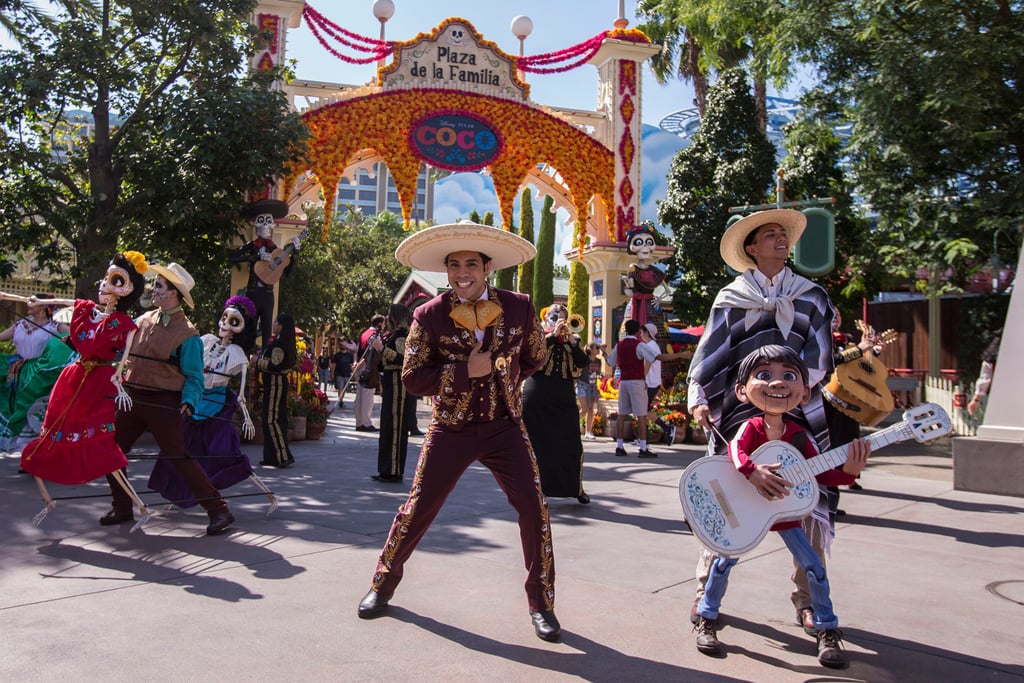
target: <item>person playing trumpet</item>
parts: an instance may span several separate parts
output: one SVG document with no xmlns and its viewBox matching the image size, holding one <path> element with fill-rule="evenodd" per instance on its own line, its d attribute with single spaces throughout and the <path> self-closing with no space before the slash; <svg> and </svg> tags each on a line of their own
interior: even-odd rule
<svg viewBox="0 0 1024 683">
<path fill-rule="evenodd" d="M 582 485 L 583 448 L 579 427 L 579 411 L 576 401 L 575 385 L 581 369 L 589 365 L 590 359 L 580 345 L 580 338 L 570 330 L 568 312 L 562 304 L 554 304 L 541 312 L 545 338 L 545 361 L 543 367 L 524 382 L 523 417 L 537 459 L 543 493 L 549 497 L 575 497 L 582 505 L 591 502 Z"/>
</svg>

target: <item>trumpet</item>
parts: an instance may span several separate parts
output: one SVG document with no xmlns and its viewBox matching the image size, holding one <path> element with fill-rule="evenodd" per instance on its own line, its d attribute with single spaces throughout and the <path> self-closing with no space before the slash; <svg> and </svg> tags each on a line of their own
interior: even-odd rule
<svg viewBox="0 0 1024 683">
<path fill-rule="evenodd" d="M 570 332 L 577 335 L 584 330 L 586 323 L 586 319 L 580 313 L 573 313 L 568 317 L 567 326 Z"/>
</svg>

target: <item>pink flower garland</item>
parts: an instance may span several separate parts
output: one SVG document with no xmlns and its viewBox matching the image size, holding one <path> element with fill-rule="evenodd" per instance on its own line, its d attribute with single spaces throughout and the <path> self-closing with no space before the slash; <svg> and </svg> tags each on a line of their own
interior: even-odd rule
<svg viewBox="0 0 1024 683">
<path fill-rule="evenodd" d="M 380 61 L 393 52 L 394 48 L 393 44 L 360 36 L 344 29 L 330 22 L 306 4 L 303 14 L 312 33 L 327 51 L 343 61 L 353 64 L 368 64 Z M 343 45 L 362 52 L 371 52 L 369 56 L 362 58 L 347 57 L 331 47 L 321 35 L 321 30 Z M 367 47 L 347 40 L 345 36 L 367 43 Z"/>
<path fill-rule="evenodd" d="M 312 33 L 326 50 L 343 61 L 353 64 L 368 64 L 379 61 L 394 52 L 394 43 L 381 41 L 351 32 L 330 21 L 307 3 L 302 12 Z M 606 38 L 638 42 L 651 42 L 642 32 L 633 29 L 629 30 L 614 29 L 605 31 L 583 42 L 557 51 L 516 59 L 517 68 L 524 72 L 542 74 L 567 72 L 586 63 L 597 53 Z M 371 53 L 368 57 L 358 58 L 345 56 L 330 46 L 322 36 L 321 31 L 343 45 L 358 51 Z M 561 66 L 550 65 L 575 60 Z"/>
</svg>

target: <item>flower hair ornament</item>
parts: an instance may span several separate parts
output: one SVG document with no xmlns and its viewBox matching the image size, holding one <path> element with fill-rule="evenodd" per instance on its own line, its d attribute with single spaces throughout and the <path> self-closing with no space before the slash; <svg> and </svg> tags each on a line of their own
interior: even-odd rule
<svg viewBox="0 0 1024 683">
<path fill-rule="evenodd" d="M 236 308 L 244 312 L 247 318 L 255 318 L 257 315 L 257 310 L 253 301 L 245 296 L 241 295 L 237 295 L 231 297 L 225 301 L 224 308 Z"/>
<path fill-rule="evenodd" d="M 149 267 L 145 257 L 141 252 L 128 250 L 121 253 L 131 263 L 138 275 L 144 275 L 149 269 Z"/>
</svg>

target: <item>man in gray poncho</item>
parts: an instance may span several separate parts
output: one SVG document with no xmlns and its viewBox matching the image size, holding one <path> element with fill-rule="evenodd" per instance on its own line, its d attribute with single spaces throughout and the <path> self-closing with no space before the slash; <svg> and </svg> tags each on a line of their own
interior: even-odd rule
<svg viewBox="0 0 1024 683">
<path fill-rule="evenodd" d="M 812 392 L 809 402 L 790 415 L 813 435 L 820 452 L 830 447 L 821 394 L 821 382 L 832 370 L 831 322 L 834 308 L 825 289 L 792 271 L 785 262 L 806 227 L 806 218 L 801 212 L 788 209 L 774 209 L 750 214 L 729 227 L 721 239 L 720 251 L 724 261 L 741 274 L 718 293 L 690 366 L 688 381 L 688 409 L 696 421 L 706 429 L 713 425 L 725 439 L 731 439 L 743 423 L 757 411 L 749 404 L 740 403 L 734 390 L 739 363 L 752 351 L 768 344 L 778 344 L 796 351 L 807 364 Z M 792 575 L 796 587 L 791 597 L 801 626 L 813 634 L 813 615 L 806 577 L 799 569 Z M 824 551 L 832 531 L 823 505 L 823 511 L 807 517 L 807 532 L 824 565 Z M 697 601 L 702 595 L 713 555 L 703 548 L 697 567 Z M 715 451 L 724 453 L 726 445 L 719 437 L 711 440 Z M 695 611 L 691 609 L 691 620 L 696 623 Z"/>
</svg>

